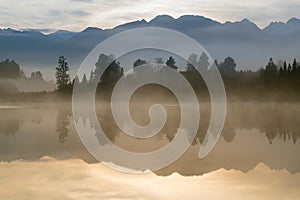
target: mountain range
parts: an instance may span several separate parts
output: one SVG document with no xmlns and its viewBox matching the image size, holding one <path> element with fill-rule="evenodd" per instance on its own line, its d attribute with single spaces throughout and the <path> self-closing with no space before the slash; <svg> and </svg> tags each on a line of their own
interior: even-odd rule
<svg viewBox="0 0 300 200">
<path fill-rule="evenodd" d="M 232 56 L 236 61 L 240 69 L 257 69 L 265 65 L 269 58 L 272 57 L 276 60 L 282 59 L 290 60 L 294 58 L 300 58 L 300 19 L 293 18 L 286 22 L 273 22 L 263 29 L 259 28 L 256 24 L 246 19 L 235 22 L 228 22 L 222 23 L 202 16 L 186 15 L 180 17 L 176 19 L 167 15 L 159 15 L 150 21 L 142 20 L 128 23 L 117 26 L 111 29 L 104 29 L 93 27 L 89 27 L 80 32 L 73 32 L 64 30 L 60 30 L 50 34 L 44 34 L 38 30 L 30 29 L 21 31 L 8 28 L 6 29 L 0 29 L 0 61 L 7 58 L 16 60 L 27 71 L 38 69 L 44 71 L 53 72 L 57 63 L 57 58 L 62 55 L 66 56 L 73 70 L 76 70 L 86 55 L 100 42 L 111 36 L 126 30 L 143 27 L 160 27 L 172 29 L 183 33 L 191 37 L 202 44 L 214 59 L 222 60 L 228 56 Z"/>
</svg>

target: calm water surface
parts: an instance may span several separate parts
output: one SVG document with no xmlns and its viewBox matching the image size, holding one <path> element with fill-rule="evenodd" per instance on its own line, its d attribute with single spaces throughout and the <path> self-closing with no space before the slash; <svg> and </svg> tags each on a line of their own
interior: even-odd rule
<svg viewBox="0 0 300 200">
<path fill-rule="evenodd" d="M 197 194 L 212 199 L 220 199 L 224 194 L 234 199 L 240 199 L 248 195 L 249 199 L 297 199 L 300 195 L 300 120 L 300 104 L 294 103 L 255 103 L 229 103 L 226 122 L 221 138 L 211 153 L 205 159 L 198 159 L 198 153 L 204 137 L 209 120 L 209 107 L 203 103 L 199 131 L 192 145 L 182 157 L 171 165 L 152 174 L 138 175 L 119 173 L 105 167 L 94 159 L 83 146 L 75 129 L 71 109 L 67 105 L 30 106 L 22 107 L 0 106 L 0 197 L 15 199 L 34 198 L 39 199 L 45 194 L 52 194 L 54 198 L 63 199 L 83 198 L 106 199 L 177 199 L 184 198 L 197 199 Z M 168 119 L 164 127 L 158 135 L 146 140 L 132 138 L 122 132 L 115 124 L 105 105 L 98 105 L 97 110 L 98 118 L 109 139 L 122 148 L 135 152 L 145 152 L 157 149 L 169 143 L 173 139 L 179 123 L 180 114 L 178 106 L 167 106 Z M 143 125 L 150 121 L 147 116 L 148 105 L 143 105 L 139 107 L 131 107 L 132 117 L 138 123 Z M 41 180 L 48 188 L 37 188 Z M 82 119 L 93 127 L 94 122 Z M 8 183 L 14 185 L 8 188 Z M 178 196 L 173 194 L 178 190 Z M 57 189 L 61 184 L 62 190 Z M 154 188 L 149 190 L 145 188 Z"/>
</svg>

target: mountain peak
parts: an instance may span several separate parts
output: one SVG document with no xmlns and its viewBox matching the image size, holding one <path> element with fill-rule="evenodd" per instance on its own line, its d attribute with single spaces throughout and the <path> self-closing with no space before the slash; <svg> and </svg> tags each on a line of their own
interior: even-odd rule
<svg viewBox="0 0 300 200">
<path fill-rule="evenodd" d="M 245 18 L 239 22 L 243 23 L 247 24 L 245 23 L 249 24 L 253 24 L 254 23 L 249 20 L 250 19 Z"/>
<path fill-rule="evenodd" d="M 246 18 L 244 18 L 244 19 L 238 22 L 239 23 L 246 25 L 252 26 L 258 29 L 259 29 L 257 25 L 253 22 Z"/>
<path fill-rule="evenodd" d="M 0 30 L 0 34 L 9 35 L 20 35 L 25 34 L 29 35 L 27 34 L 32 34 L 32 32 L 26 31 L 21 31 L 10 28 L 5 28 Z"/>
<path fill-rule="evenodd" d="M 251 30 L 256 31 L 260 31 L 261 29 L 253 22 L 246 18 L 242 19 L 244 20 L 233 22 L 228 21 L 222 25 L 233 27 L 234 27 L 241 31 L 246 31 L 246 32 Z"/>
<path fill-rule="evenodd" d="M 97 31 L 101 31 L 102 29 L 95 27 L 88 27 L 81 32 L 90 32 Z"/>
<path fill-rule="evenodd" d="M 195 15 L 183 15 L 178 18 L 179 19 L 209 19 L 204 17 L 205 16 Z"/>
<path fill-rule="evenodd" d="M 211 19 L 207 18 L 203 16 L 195 15 L 183 15 L 176 19 L 171 16 L 167 15 L 159 15 L 152 20 L 148 23 L 152 26 L 156 26 L 160 27 L 169 28 L 179 31 L 183 32 L 186 31 L 190 31 L 195 29 L 204 28 L 216 25 L 219 25 L 220 23 Z"/>
<path fill-rule="evenodd" d="M 8 32 L 13 32 L 17 33 L 21 31 L 14 30 L 16 29 L 8 28 L 3 28 L 5 29 L 1 29 L 1 31 Z"/>
<path fill-rule="evenodd" d="M 165 15 L 159 15 L 152 19 L 149 23 L 161 21 L 170 21 L 175 20 L 172 16 L 164 14 Z"/>
<path fill-rule="evenodd" d="M 264 30 L 269 33 L 278 34 L 276 35 L 289 34 L 298 34 L 300 31 L 300 20 L 296 18 L 291 18 L 291 19 L 286 22 L 288 23 L 278 22 L 273 22 L 268 25 Z"/>
<path fill-rule="evenodd" d="M 211 22 L 220 23 L 209 18 L 203 17 L 205 16 L 197 15 L 184 15 L 180 17 L 176 20 L 189 20 L 194 21 L 192 20 L 203 21 L 207 21 Z"/>
<path fill-rule="evenodd" d="M 144 19 L 140 20 L 139 20 L 123 24 L 115 27 L 116 28 L 126 28 L 124 27 L 129 28 L 136 28 L 144 26 L 147 24 L 147 21 Z"/>
<path fill-rule="evenodd" d="M 48 36 L 57 38 L 58 39 L 62 40 L 66 40 L 70 38 L 76 34 L 76 32 L 73 32 L 65 30 L 57 30 L 57 31 L 48 35 Z"/>
<path fill-rule="evenodd" d="M 296 24 L 300 23 L 300 20 L 296 18 L 292 18 L 288 20 L 287 23 L 288 24 L 295 24 L 298 23 Z"/>
<path fill-rule="evenodd" d="M 58 30 L 53 33 L 71 33 L 71 31 L 65 30 Z"/>
</svg>

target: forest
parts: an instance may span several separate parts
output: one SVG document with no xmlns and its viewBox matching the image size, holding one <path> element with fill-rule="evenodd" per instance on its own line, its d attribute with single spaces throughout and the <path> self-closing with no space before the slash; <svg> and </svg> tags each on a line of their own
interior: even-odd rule
<svg viewBox="0 0 300 200">
<path fill-rule="evenodd" d="M 101 99 L 109 100 L 114 87 L 117 82 L 124 74 L 124 69 L 119 61 L 112 55 L 101 54 L 95 64 L 95 70 L 90 72 L 90 74 L 84 74 L 80 81 L 78 77 L 71 77 L 70 73 L 70 67 L 65 56 L 59 56 L 55 72 L 56 82 L 55 88 L 37 92 L 28 92 L 20 91 L 10 80 L 24 80 L 37 81 L 36 84 L 45 83 L 41 71 L 32 72 L 29 78 L 26 76 L 20 66 L 13 60 L 6 59 L 0 62 L 0 87 L 1 101 L 40 101 L 58 99 L 70 99 L 75 82 L 81 87 L 87 88 L 93 81 L 98 81 L 97 92 Z M 233 57 L 227 57 L 221 62 L 215 60 L 213 64 L 218 68 L 223 80 L 228 100 L 235 101 L 300 101 L 300 62 L 295 59 L 291 61 L 284 61 L 280 60 L 276 64 L 272 58 L 269 59 L 265 66 L 256 71 L 246 70 L 237 70 L 237 65 Z M 162 66 L 157 70 L 152 70 L 153 73 L 158 73 L 166 67 L 169 67 L 181 73 L 189 82 L 198 96 L 205 99 L 209 97 L 206 85 L 196 67 L 208 70 L 210 65 L 208 56 L 203 52 L 200 56 L 196 54 L 190 55 L 183 70 L 177 66 L 175 58 L 171 56 L 164 61 L 164 58 L 155 58 L 155 64 Z M 144 88 L 146 90 L 145 95 L 149 90 L 153 90 L 158 95 L 165 95 L 170 93 L 166 88 L 156 85 L 150 85 Z M 142 65 L 150 63 L 149 61 L 138 58 L 132 65 L 132 73 L 125 75 L 129 78 L 135 75 L 135 69 Z M 101 71 L 104 66 L 108 66 L 102 75 Z"/>
</svg>

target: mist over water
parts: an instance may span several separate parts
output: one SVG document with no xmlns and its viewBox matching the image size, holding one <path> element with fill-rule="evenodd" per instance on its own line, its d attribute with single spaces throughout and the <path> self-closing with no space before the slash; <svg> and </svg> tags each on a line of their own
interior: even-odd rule
<svg viewBox="0 0 300 200">
<path fill-rule="evenodd" d="M 247 172 L 261 162 L 266 164 L 272 169 L 285 169 L 292 173 L 297 173 L 300 169 L 299 152 L 300 147 L 299 118 L 300 104 L 296 103 L 240 103 L 228 103 L 227 119 L 220 140 L 213 151 L 204 159 L 198 159 L 197 154 L 207 130 L 210 114 L 209 103 L 201 103 L 201 118 L 197 135 L 191 147 L 183 156 L 172 165 L 155 173 L 162 175 L 168 175 L 175 172 L 185 175 L 200 175 L 220 168 L 235 169 Z M 80 141 L 74 126 L 74 120 L 72 116 L 71 109 L 68 104 L 58 104 L 38 107 L 1 107 L 0 116 L 0 160 L 5 161 L 12 161 L 20 159 L 29 160 L 38 160 L 45 155 L 61 160 L 73 158 L 81 159 L 88 163 L 97 162 L 86 150 Z M 170 142 L 175 136 L 180 118 L 180 111 L 177 105 L 165 104 L 168 118 L 162 130 L 156 135 L 148 139 L 140 139 L 134 138 L 121 131 L 112 118 L 112 114 L 108 111 L 110 105 L 106 103 L 97 104 L 97 113 L 99 122 L 103 127 L 108 138 L 119 147 L 137 153 L 153 151 L 162 147 Z M 150 104 L 145 102 L 130 108 L 132 117 L 138 124 L 143 125 L 149 123 L 148 109 Z M 89 121 L 88 117 L 82 121 L 89 124 L 93 127 L 95 122 Z M 99 145 L 103 141 L 99 137 Z"/>
<path fill-rule="evenodd" d="M 198 154 L 209 123 L 210 109 L 209 102 L 200 103 L 201 113 L 200 127 L 192 145 L 181 158 L 171 165 L 152 174 L 138 175 L 128 175 L 119 173 L 105 167 L 89 154 L 81 142 L 75 128 L 73 119 L 70 105 L 66 103 L 48 104 L 36 106 L 17 107 L 1 106 L 0 111 L 0 178 L 8 183 L 18 182 L 24 186 L 15 185 L 14 195 L 6 185 L 1 183 L 1 196 L 17 199 L 26 193 L 31 197 L 38 199 L 45 193 L 51 193 L 57 191 L 55 197 L 69 199 L 76 197 L 87 198 L 120 198 L 131 199 L 138 198 L 152 199 L 160 193 L 160 198 L 177 199 L 188 197 L 193 197 L 201 190 L 202 195 L 216 199 L 225 194 L 237 200 L 247 193 L 252 193 L 251 197 L 258 199 L 279 199 L 284 195 L 293 199 L 298 195 L 300 163 L 300 149 L 299 118 L 300 104 L 296 103 L 228 102 L 226 122 L 220 139 L 211 153 L 205 159 L 199 159 Z M 146 152 L 161 148 L 173 139 L 177 129 L 180 115 L 180 110 L 174 101 L 167 102 L 162 102 L 166 109 L 168 116 L 165 126 L 157 135 L 148 139 L 137 139 L 127 135 L 118 128 L 113 120 L 110 111 L 110 104 L 103 102 L 98 102 L 96 107 L 98 120 L 105 130 L 109 139 L 118 146 L 132 152 Z M 132 117 L 138 124 L 143 125 L 149 123 L 148 109 L 153 99 L 136 104 L 134 96 L 130 108 Z M 154 184 L 164 186 L 167 190 L 146 191 L 135 182 L 139 180 L 146 186 Z M 49 189 L 36 189 L 37 180 L 42 180 Z M 173 190 L 183 183 L 179 196 L 172 196 Z M 238 187 L 237 184 L 245 185 L 244 189 L 238 189 L 234 193 L 230 187 Z M 64 192 L 58 188 L 57 181 L 64 183 Z M 83 122 L 94 125 L 87 117 Z M 209 194 L 208 191 L 219 190 L 217 194 Z M 105 186 L 94 188 L 105 182 Z M 272 184 L 272 180 L 278 184 Z"/>
</svg>

